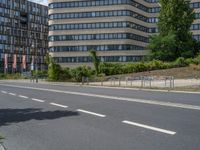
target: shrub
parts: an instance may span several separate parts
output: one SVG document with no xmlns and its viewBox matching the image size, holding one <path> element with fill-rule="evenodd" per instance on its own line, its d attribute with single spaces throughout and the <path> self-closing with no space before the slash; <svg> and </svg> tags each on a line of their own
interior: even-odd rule
<svg viewBox="0 0 200 150">
<path fill-rule="evenodd" d="M 61 70 L 59 75 L 59 79 L 57 80 L 62 81 L 69 81 L 72 77 L 71 72 L 69 68 L 65 68 Z"/>
<path fill-rule="evenodd" d="M 197 57 L 193 59 L 192 64 L 194 64 L 199 65 L 200 63 L 200 55 L 197 56 Z"/>
<path fill-rule="evenodd" d="M 71 74 L 74 80 L 78 82 L 81 82 L 82 81 L 82 77 L 90 77 L 95 74 L 95 71 L 90 68 L 91 67 L 84 66 L 80 66 L 71 70 Z"/>
<path fill-rule="evenodd" d="M 62 69 L 60 65 L 54 63 L 50 63 L 49 65 L 48 72 L 48 79 L 52 81 L 58 81 L 59 79 L 59 77 L 62 71 Z"/>
<path fill-rule="evenodd" d="M 178 57 L 174 63 L 174 67 L 185 67 L 189 65 L 189 64 L 186 60 L 185 58 L 181 57 L 179 57 L 179 59 Z"/>
<path fill-rule="evenodd" d="M 149 61 L 151 62 L 147 63 L 149 70 L 154 70 L 161 69 L 165 69 L 169 68 L 169 65 L 166 63 L 162 61 L 156 60 L 152 60 L 154 61 Z"/>
<path fill-rule="evenodd" d="M 134 71 L 135 72 L 139 72 L 148 71 L 149 70 L 147 65 L 143 62 L 138 62 L 136 63 L 135 63 L 133 72 Z"/>
</svg>

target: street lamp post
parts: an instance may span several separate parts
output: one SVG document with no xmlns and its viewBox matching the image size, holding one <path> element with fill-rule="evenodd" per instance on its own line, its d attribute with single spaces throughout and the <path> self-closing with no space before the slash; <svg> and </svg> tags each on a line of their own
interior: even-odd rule
<svg viewBox="0 0 200 150">
<path fill-rule="evenodd" d="M 37 54 L 37 50 L 36 50 L 36 83 L 38 83 L 38 54 Z M 37 48 L 36 48 L 37 49 Z"/>
<path fill-rule="evenodd" d="M 34 56 L 36 56 L 35 61 L 35 63 L 36 67 L 35 65 L 36 75 L 36 83 L 38 83 L 38 60 L 37 47 L 36 48 L 36 49 L 35 48 L 35 44 L 34 43 L 30 46 L 34 49 L 32 50 L 36 50 L 36 51 L 33 53 L 37 55 Z"/>
</svg>

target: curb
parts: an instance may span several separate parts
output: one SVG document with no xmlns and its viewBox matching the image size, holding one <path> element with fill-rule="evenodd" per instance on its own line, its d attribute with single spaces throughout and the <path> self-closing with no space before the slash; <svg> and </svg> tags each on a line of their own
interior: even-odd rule
<svg viewBox="0 0 200 150">
<path fill-rule="evenodd" d="M 200 94 L 200 92 L 185 91 L 175 90 L 171 90 L 157 89 L 153 89 L 141 88 L 137 88 L 119 87 L 105 86 L 89 85 L 83 85 L 74 83 L 70 83 L 66 84 L 60 83 L 54 82 L 56 83 L 51 82 L 53 83 L 49 82 L 40 82 L 40 84 L 47 85 L 65 86 L 68 87 L 68 86 L 81 87 L 88 87 L 97 88 L 112 89 L 128 90 L 146 91 L 155 92 L 175 93 L 179 93 L 194 94 Z M 19 82 L 11 81 L 17 83 Z M 23 83 L 25 83 L 24 81 Z"/>
</svg>

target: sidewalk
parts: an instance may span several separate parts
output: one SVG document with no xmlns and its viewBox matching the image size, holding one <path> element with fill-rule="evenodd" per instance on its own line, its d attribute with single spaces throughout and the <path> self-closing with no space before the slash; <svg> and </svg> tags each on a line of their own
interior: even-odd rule
<svg viewBox="0 0 200 150">
<path fill-rule="evenodd" d="M 83 83 L 69 82 L 50 82 L 43 80 L 39 80 L 39 84 L 53 85 L 64 86 L 80 86 L 85 87 L 104 88 L 120 89 L 137 90 L 151 91 L 170 92 L 189 93 L 195 93 L 200 94 L 200 80 L 192 79 L 176 79 L 174 85 L 175 83 L 175 87 L 173 88 L 169 88 L 169 83 L 167 83 L 168 87 L 165 87 L 164 84 L 166 84 L 162 81 L 158 81 L 154 83 L 151 83 L 151 88 L 149 87 L 149 83 L 147 82 L 146 81 L 145 86 L 141 87 L 141 81 L 134 81 L 134 84 L 133 82 L 131 87 L 130 84 L 131 84 L 129 81 L 128 86 L 126 82 L 127 81 L 121 81 L 120 86 L 119 85 L 119 81 L 115 81 L 115 86 L 113 82 L 114 81 L 107 81 L 103 82 L 103 87 L 101 82 L 93 82 L 82 84 Z M 27 83 L 38 84 L 36 83 L 30 82 L 30 80 L 0 80 L 0 81 L 4 81 L 14 83 Z"/>
</svg>

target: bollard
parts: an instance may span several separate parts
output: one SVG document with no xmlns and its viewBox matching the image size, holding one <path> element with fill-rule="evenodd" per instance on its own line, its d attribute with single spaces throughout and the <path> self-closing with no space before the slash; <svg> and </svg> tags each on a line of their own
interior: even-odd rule
<svg viewBox="0 0 200 150">
<path fill-rule="evenodd" d="M 173 89 L 175 87 L 174 82 L 174 77 L 172 77 L 172 81 Z"/>
<path fill-rule="evenodd" d="M 150 80 L 150 89 L 151 87 L 151 78 Z"/>
<path fill-rule="evenodd" d="M 82 77 L 82 85 L 84 85 L 84 77 Z"/>
<path fill-rule="evenodd" d="M 143 87 L 143 76 L 141 79 L 141 87 Z"/>
<path fill-rule="evenodd" d="M 101 86 L 103 86 L 103 77 L 101 77 Z"/>
</svg>

